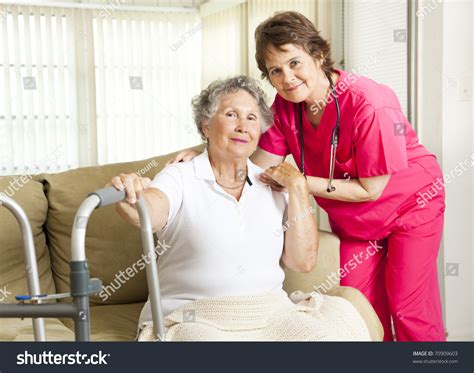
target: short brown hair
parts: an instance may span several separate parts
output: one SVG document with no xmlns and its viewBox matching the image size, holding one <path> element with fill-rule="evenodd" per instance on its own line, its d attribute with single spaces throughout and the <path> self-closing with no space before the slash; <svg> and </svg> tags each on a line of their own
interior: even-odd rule
<svg viewBox="0 0 474 373">
<path fill-rule="evenodd" d="M 332 71 L 334 63 L 331 57 L 330 45 L 325 39 L 321 37 L 319 32 L 310 20 L 300 13 L 292 11 L 278 13 L 264 21 L 258 26 L 255 32 L 256 50 L 255 57 L 259 68 L 262 73 L 262 79 L 269 78 L 268 72 L 265 63 L 267 50 L 270 45 L 279 48 L 284 45 L 288 44 L 292 44 L 300 46 L 309 54 L 315 58 L 322 59 L 322 68 L 326 74 Z"/>
</svg>

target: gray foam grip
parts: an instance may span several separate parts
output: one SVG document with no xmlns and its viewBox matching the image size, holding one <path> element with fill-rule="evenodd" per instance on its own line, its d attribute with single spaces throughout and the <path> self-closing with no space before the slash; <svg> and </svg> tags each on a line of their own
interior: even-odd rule
<svg viewBox="0 0 474 373">
<path fill-rule="evenodd" d="M 120 202 L 124 200 L 126 196 L 125 190 L 121 191 L 116 190 L 114 187 L 106 187 L 108 188 L 103 188 L 95 191 L 90 194 L 89 195 L 89 196 L 94 195 L 98 196 L 100 200 L 100 202 L 97 208 L 103 207 Z"/>
</svg>

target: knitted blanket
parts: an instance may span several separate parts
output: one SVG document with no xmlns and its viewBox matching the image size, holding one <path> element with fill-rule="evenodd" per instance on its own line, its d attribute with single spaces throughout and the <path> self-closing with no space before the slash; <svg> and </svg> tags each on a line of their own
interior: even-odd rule
<svg viewBox="0 0 474 373">
<path fill-rule="evenodd" d="M 361 316 L 350 302 L 340 297 L 323 295 L 317 292 L 308 293 L 296 292 L 289 296 L 282 290 L 258 295 L 216 297 L 193 301 L 175 310 L 165 317 L 166 340 L 171 341 L 370 341 L 368 328 Z M 143 326 L 139 334 L 138 341 L 155 341 L 153 334 L 153 325 L 151 321 Z"/>
</svg>

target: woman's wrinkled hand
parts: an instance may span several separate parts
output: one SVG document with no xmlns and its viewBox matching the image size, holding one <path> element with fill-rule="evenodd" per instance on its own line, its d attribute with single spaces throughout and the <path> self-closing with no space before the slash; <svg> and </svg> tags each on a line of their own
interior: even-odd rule
<svg viewBox="0 0 474 373">
<path fill-rule="evenodd" d="M 112 178 L 110 183 L 105 186 L 112 186 L 116 189 L 120 191 L 125 190 L 126 196 L 126 201 L 120 202 L 118 204 L 127 204 L 134 205 L 141 196 L 145 190 L 149 187 L 151 183 L 150 179 L 145 177 L 141 177 L 134 173 L 128 174 L 121 174 Z"/>
<path fill-rule="evenodd" d="M 281 192 L 285 192 L 292 188 L 301 187 L 307 187 L 306 179 L 304 175 L 296 168 L 288 163 L 285 162 L 275 166 L 270 167 L 263 172 L 259 177 L 262 182 L 270 186 L 273 190 Z"/>
<path fill-rule="evenodd" d="M 174 159 L 169 160 L 166 164 L 166 166 L 172 164 L 180 162 L 189 161 L 201 154 L 201 153 L 193 149 L 185 149 L 177 154 Z"/>
<path fill-rule="evenodd" d="M 151 184 L 151 180 L 148 178 L 141 177 L 134 173 L 129 174 L 121 174 L 112 178 L 110 183 L 106 184 L 106 188 L 112 186 L 119 191 L 125 190 L 126 196 L 125 200 L 115 204 L 115 208 L 118 214 L 127 222 L 136 227 L 140 227 L 140 221 L 136 207 L 136 203 L 140 198 L 144 192 Z"/>
</svg>

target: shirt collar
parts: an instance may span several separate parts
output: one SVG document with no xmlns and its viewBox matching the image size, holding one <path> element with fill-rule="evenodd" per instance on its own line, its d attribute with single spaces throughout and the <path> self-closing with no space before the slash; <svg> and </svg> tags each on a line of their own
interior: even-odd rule
<svg viewBox="0 0 474 373">
<path fill-rule="evenodd" d="M 196 177 L 203 180 L 216 181 L 210 162 L 208 152 L 206 148 L 203 153 L 198 156 L 194 158 L 194 164 Z M 250 159 L 247 159 L 248 176 L 252 184 L 259 183 L 258 175 L 265 171 L 253 163 Z"/>
</svg>

